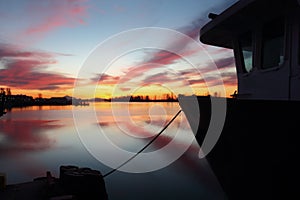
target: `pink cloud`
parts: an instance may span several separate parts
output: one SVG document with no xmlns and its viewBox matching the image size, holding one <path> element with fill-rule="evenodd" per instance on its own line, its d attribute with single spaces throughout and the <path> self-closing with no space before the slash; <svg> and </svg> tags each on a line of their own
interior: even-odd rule
<svg viewBox="0 0 300 200">
<path fill-rule="evenodd" d="M 154 69 L 161 68 L 162 66 L 163 65 L 152 63 L 148 63 L 146 62 L 142 64 L 138 64 L 125 69 L 123 72 L 124 74 L 123 76 L 115 77 L 113 78 L 117 80 L 116 84 L 125 84 L 130 81 L 137 79 L 135 78 L 141 77 L 147 73 L 149 71 L 150 71 Z"/>
<path fill-rule="evenodd" d="M 204 86 L 208 82 L 210 86 L 214 86 L 223 84 L 222 79 L 218 76 L 214 76 L 210 75 L 204 80 L 202 79 L 201 74 L 217 72 L 217 71 L 230 68 L 234 68 L 234 60 L 232 54 L 232 50 L 225 49 L 221 48 L 214 48 L 203 45 L 205 51 L 206 51 L 213 57 L 213 62 L 208 60 L 201 63 L 204 63 L 196 69 L 191 69 L 183 70 L 179 72 L 182 76 L 182 80 L 188 81 L 190 85 L 195 85 Z M 199 41 L 199 35 L 200 27 L 204 24 L 205 20 L 202 18 L 198 18 L 189 25 L 184 27 L 179 28 L 178 31 L 179 31 L 190 37 L 184 37 L 180 40 L 176 41 L 169 46 L 168 49 L 172 49 L 177 52 L 180 52 L 180 56 L 173 53 L 162 50 L 154 53 L 150 56 L 148 54 L 145 60 L 146 63 L 154 63 L 162 65 L 168 65 L 176 62 L 181 59 L 187 58 L 190 56 L 200 54 L 198 50 L 187 48 L 192 39 Z M 152 76 L 148 76 L 144 79 L 144 83 L 158 83 L 172 82 L 175 80 L 164 73 L 160 73 Z M 236 75 L 233 73 L 226 75 L 223 79 L 224 83 L 231 86 L 236 84 Z M 155 68 L 160 67 L 159 65 L 145 65 L 138 71 L 143 74 Z M 214 60 L 214 58 L 217 55 L 222 57 Z"/>
<path fill-rule="evenodd" d="M 177 61 L 177 60 L 184 59 L 187 57 L 194 55 L 196 53 L 198 53 L 198 50 L 192 50 L 194 49 L 186 50 L 186 49 L 182 51 L 178 51 L 180 52 L 180 55 L 178 55 L 174 53 L 168 51 L 162 50 L 159 51 L 155 53 L 151 56 L 152 57 L 145 62 L 149 63 L 153 63 L 165 65 L 171 64 Z"/>
<path fill-rule="evenodd" d="M 143 79 L 143 84 L 146 85 L 151 85 L 155 84 L 158 85 L 163 84 L 167 84 L 177 82 L 182 82 L 182 79 L 178 78 L 179 77 L 172 74 L 167 73 L 169 72 L 162 72 L 157 74 L 146 76 L 144 80 Z"/>
<path fill-rule="evenodd" d="M 233 57 L 224 57 L 226 58 L 221 58 L 214 61 L 214 63 L 210 62 L 206 63 L 203 67 L 199 68 L 198 70 L 193 68 L 179 71 L 180 77 L 172 75 L 167 72 L 162 72 L 157 74 L 151 75 L 146 76 L 143 80 L 143 84 L 160 84 L 177 83 L 175 82 L 182 83 L 184 87 L 187 83 L 190 85 L 203 85 L 205 88 L 207 83 L 211 86 L 223 85 L 222 80 L 223 80 L 225 85 L 229 85 L 231 86 L 236 85 L 236 75 L 234 72 L 230 73 L 221 73 L 222 79 L 218 76 L 210 75 L 207 74 L 205 77 L 205 81 L 201 76 L 207 73 L 212 73 L 215 71 L 221 72 L 223 69 L 234 68 L 234 61 Z M 166 64 L 171 63 L 180 58 L 179 56 L 166 52 L 160 51 L 155 60 L 155 61 Z M 143 68 L 139 70 L 145 72 L 152 68 Z M 186 55 L 195 53 L 195 52 L 191 51 L 186 53 L 188 54 Z M 212 66 L 210 65 L 215 65 L 218 67 Z"/>
<path fill-rule="evenodd" d="M 142 75 L 147 72 L 153 69 L 159 68 L 162 66 L 160 65 L 159 65 L 151 63 L 145 63 L 142 65 L 133 66 L 129 68 L 125 71 L 126 75 L 130 75 L 134 76 L 138 75 Z"/>
<path fill-rule="evenodd" d="M 21 89 L 35 89 L 42 90 L 65 89 L 72 88 L 74 83 L 75 78 L 68 77 L 61 74 L 55 73 L 51 73 L 45 70 L 51 65 L 57 63 L 54 57 L 59 54 L 54 53 L 50 53 L 38 51 L 33 51 L 23 50 L 19 48 L 17 49 L 12 45 L 4 44 L 6 45 L 0 44 L 0 60 L 4 68 L 0 69 L 0 85 L 4 85 L 9 87 L 13 87 Z"/>
<path fill-rule="evenodd" d="M 65 26 L 72 26 L 85 23 L 85 19 L 87 16 L 87 11 L 88 7 L 82 3 L 86 2 L 82 0 L 75 0 L 57 1 L 48 0 L 44 1 L 35 1 L 35 4 L 30 4 L 29 12 L 34 13 L 32 16 L 39 20 L 34 21 L 34 23 L 24 31 L 24 34 L 29 35 L 38 35 L 40 36 L 45 34 L 58 28 Z"/>
<path fill-rule="evenodd" d="M 139 85 L 140 86 L 154 85 L 175 84 L 180 87 L 180 86 L 193 85 L 197 85 L 197 87 L 207 88 L 208 84 L 210 87 L 225 84 L 225 86 L 235 86 L 237 83 L 236 76 L 235 72 L 221 72 L 224 70 L 234 67 L 234 60 L 232 57 L 228 57 L 217 59 L 214 63 L 210 62 L 204 64 L 202 68 L 197 70 L 193 68 L 178 71 L 178 74 L 169 73 L 168 71 L 163 71 L 152 75 L 151 70 L 161 68 L 163 64 L 162 63 L 166 64 L 174 62 L 176 59 L 180 58 L 178 55 L 170 53 L 166 51 L 160 51 L 157 58 L 152 62 L 157 62 L 160 64 L 154 63 L 148 63 L 141 65 L 133 66 L 124 70 L 125 76 L 114 76 L 106 74 L 98 75 L 96 77 L 92 78 L 92 82 L 105 85 L 112 85 L 119 84 L 121 90 L 125 92 L 133 89 L 127 84 L 131 83 L 132 84 L 134 80 L 137 80 L 135 86 Z M 217 70 L 221 73 L 221 77 L 212 74 L 210 74 Z M 211 73 L 205 76 L 205 80 L 202 76 L 206 73 Z M 187 53 L 195 53 L 191 51 Z M 210 65 L 215 65 L 218 67 L 212 66 Z M 143 78 L 140 80 L 141 76 Z"/>
<path fill-rule="evenodd" d="M 176 60 L 180 59 L 180 56 L 176 54 L 166 51 L 162 50 L 155 54 L 155 57 L 151 58 L 152 59 L 147 62 L 153 63 L 166 64 L 170 64 L 174 62 Z"/>
<path fill-rule="evenodd" d="M 121 77 L 115 76 L 114 76 L 103 73 L 104 74 L 97 74 L 95 77 L 91 78 L 92 83 L 107 85 L 112 85 L 117 84 L 120 78 Z"/>
<path fill-rule="evenodd" d="M 43 68 L 43 65 L 48 65 L 53 63 L 45 61 L 25 60 L 17 60 L 19 61 L 14 61 L 6 65 L 6 68 L 0 70 L 0 85 L 5 85 L 22 89 L 31 89 L 46 90 L 61 89 L 65 89 L 72 88 L 74 83 L 74 78 L 67 77 L 63 75 L 46 72 L 43 72 L 41 69 L 37 70 L 39 68 Z"/>
<path fill-rule="evenodd" d="M 19 46 L 10 44 L 0 43 L 0 59 L 9 58 L 27 58 L 31 57 L 40 58 L 50 58 L 56 55 L 63 55 L 67 56 L 67 54 L 63 54 L 53 53 L 41 51 L 28 51 Z"/>
</svg>

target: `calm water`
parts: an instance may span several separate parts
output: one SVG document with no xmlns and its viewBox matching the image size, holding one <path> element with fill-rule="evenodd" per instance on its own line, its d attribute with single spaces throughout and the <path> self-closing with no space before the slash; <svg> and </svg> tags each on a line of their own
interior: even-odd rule
<svg viewBox="0 0 300 200">
<path fill-rule="evenodd" d="M 6 172 L 8 184 L 29 181 L 36 177 L 45 176 L 46 171 L 51 171 L 54 176 L 58 176 L 59 165 L 76 165 L 82 167 L 88 167 L 100 170 L 103 175 L 112 169 L 91 155 L 88 148 L 90 144 L 97 144 L 102 152 L 113 160 L 120 159 L 109 149 L 103 149 L 103 142 L 98 142 L 96 136 L 100 129 L 115 146 L 127 152 L 138 152 L 176 113 L 180 109 L 178 103 L 96 103 L 86 107 L 60 106 L 27 107 L 15 109 L 0 118 L 0 172 Z M 182 156 L 171 164 L 161 169 L 143 173 L 132 173 L 117 171 L 104 179 L 110 199 L 225 199 L 224 195 L 214 175 L 211 171 L 205 159 L 198 159 L 199 147 L 195 141 Z M 145 160 L 138 168 L 146 171 L 153 163 L 165 160 L 188 142 L 188 138 L 192 138 L 192 132 L 182 112 L 178 117 L 168 128 L 144 153 L 148 155 L 167 146 L 171 142 L 176 144 L 172 146 L 171 152 L 158 154 L 155 160 Z M 73 114 L 78 119 L 74 121 Z"/>
</svg>

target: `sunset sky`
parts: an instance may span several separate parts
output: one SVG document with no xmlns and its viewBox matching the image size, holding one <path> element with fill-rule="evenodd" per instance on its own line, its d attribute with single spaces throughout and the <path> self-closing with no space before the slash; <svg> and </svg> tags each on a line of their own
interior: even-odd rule
<svg viewBox="0 0 300 200">
<path fill-rule="evenodd" d="M 189 47 L 189 41 L 176 41 L 172 43 L 177 49 L 186 49 L 180 56 L 162 49 L 139 49 L 118 57 L 103 71 L 95 68 L 83 77 L 80 77 L 80 81 L 85 83 L 81 93 L 76 93 L 76 97 L 84 98 L 135 95 L 147 95 L 159 97 L 166 93 L 183 94 L 189 95 L 194 93 L 199 95 L 207 94 L 207 84 L 211 86 L 211 91 L 220 93 L 220 86 L 224 81 L 227 97 L 236 90 L 236 81 L 233 56 L 231 50 L 212 47 L 201 44 L 199 40 L 199 30 L 209 20 L 207 16 L 210 12 L 219 13 L 226 8 L 236 2 L 236 0 L 188 0 L 184 1 L 160 0 L 26 0 L 0 0 L 0 86 L 4 88 L 10 87 L 13 94 L 24 94 L 36 97 L 40 94 L 44 97 L 73 95 L 74 82 L 90 54 L 101 43 L 118 34 L 138 28 L 149 27 L 165 28 L 177 31 L 190 37 L 203 46 L 204 53 Z M 122 46 L 144 40 L 157 40 L 146 33 L 128 41 L 112 42 L 109 51 L 113 52 Z M 222 77 L 222 81 L 215 75 L 217 70 L 213 68 L 212 64 L 217 66 Z M 190 58 L 197 61 L 196 66 L 192 66 L 186 61 Z M 83 91 L 96 87 L 92 96 Z M 194 67 L 199 68 L 201 73 L 205 73 L 206 79 L 202 78 Z M 169 45 L 169 41 L 162 41 L 165 45 Z M 98 51 L 100 59 L 102 53 Z"/>
</svg>

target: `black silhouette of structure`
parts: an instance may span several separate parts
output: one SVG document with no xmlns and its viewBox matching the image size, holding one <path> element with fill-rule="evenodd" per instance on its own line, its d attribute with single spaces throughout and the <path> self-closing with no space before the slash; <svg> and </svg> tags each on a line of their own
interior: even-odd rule
<svg viewBox="0 0 300 200">
<path fill-rule="evenodd" d="M 100 171 L 84 167 L 81 168 L 77 166 L 67 165 L 62 165 L 59 169 L 59 178 L 53 177 L 50 171 L 47 172 L 45 177 L 39 177 L 30 182 L 23 183 L 12 185 L 4 185 L 4 188 L 0 188 L 0 199 L 6 200 L 13 199 L 17 200 L 26 199 L 34 200 L 59 199 L 70 199 L 83 200 L 87 199 L 92 200 L 108 200 L 108 195 L 106 189 L 105 183 L 102 175 Z"/>
<path fill-rule="evenodd" d="M 5 92 L 3 88 L 1 88 L 0 91 L 0 117 L 5 114 Z"/>
<path fill-rule="evenodd" d="M 300 1 L 294 0 L 240 0 L 220 14 L 210 14 L 211 20 L 200 30 L 200 41 L 210 45 L 233 49 L 235 59 L 238 83 L 238 90 L 233 96 L 234 98 L 221 98 L 188 96 L 179 96 L 179 102 L 200 145 L 203 146 L 209 137 L 218 133 L 213 129 L 221 122 L 212 117 L 213 105 L 217 110 L 215 117 L 221 116 L 221 110 L 218 114 L 218 107 L 222 106 L 221 102 L 225 100 L 226 116 L 221 133 L 213 149 L 208 153 L 206 157 L 229 199 L 299 199 L 299 156 L 300 152 L 299 145 L 299 117 L 300 110 Z"/>
</svg>

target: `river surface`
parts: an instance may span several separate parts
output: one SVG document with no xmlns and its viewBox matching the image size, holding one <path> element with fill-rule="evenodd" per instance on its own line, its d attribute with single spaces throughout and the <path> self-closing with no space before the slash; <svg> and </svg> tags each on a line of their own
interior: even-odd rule
<svg viewBox="0 0 300 200">
<path fill-rule="evenodd" d="M 180 109 L 178 103 L 119 103 L 101 102 L 83 106 L 35 106 L 23 108 L 15 108 L 0 118 L 0 173 L 6 174 L 8 184 L 30 181 L 37 177 L 45 176 L 46 171 L 51 171 L 52 175 L 59 177 L 59 165 L 74 165 L 96 169 L 105 174 L 128 159 L 147 144 L 167 123 Z M 127 199 L 225 199 L 223 191 L 205 159 L 198 159 L 199 147 L 196 141 L 191 141 L 193 135 L 183 111 L 168 128 L 143 152 L 122 168 L 105 178 L 106 187 L 110 200 Z"/>
</svg>

